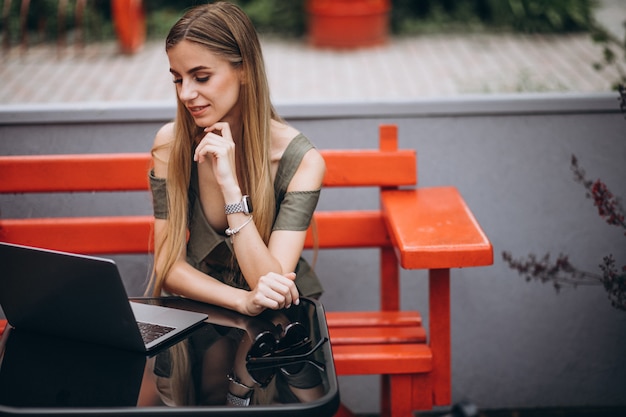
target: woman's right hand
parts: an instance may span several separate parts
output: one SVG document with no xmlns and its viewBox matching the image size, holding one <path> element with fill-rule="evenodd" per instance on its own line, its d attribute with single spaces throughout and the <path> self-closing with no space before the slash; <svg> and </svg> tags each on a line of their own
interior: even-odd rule
<svg viewBox="0 0 626 417">
<path fill-rule="evenodd" d="M 266 309 L 279 310 L 279 309 L 288 308 L 293 304 L 299 305 L 299 293 L 295 284 L 295 273 L 287 273 L 283 275 L 271 272 L 260 277 L 256 287 L 248 293 L 244 309 L 244 313 L 251 316 L 256 316 Z"/>
<path fill-rule="evenodd" d="M 237 175 L 236 177 L 235 145 L 228 122 L 219 122 L 204 129 L 205 134 L 196 148 L 194 154 L 194 161 L 201 163 L 210 160 L 214 175 L 218 183 L 222 188 L 232 186 L 238 188 Z"/>
</svg>

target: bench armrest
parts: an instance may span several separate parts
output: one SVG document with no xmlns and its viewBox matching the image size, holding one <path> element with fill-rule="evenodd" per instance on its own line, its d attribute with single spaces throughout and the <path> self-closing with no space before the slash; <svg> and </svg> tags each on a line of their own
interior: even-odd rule
<svg viewBox="0 0 626 417">
<path fill-rule="evenodd" d="M 383 190 L 381 198 L 385 222 L 402 268 L 408 269 L 428 269 L 451 268 L 492 265 L 493 261 L 493 247 L 456 188 L 452 187 L 432 187 L 407 190 Z"/>
</svg>

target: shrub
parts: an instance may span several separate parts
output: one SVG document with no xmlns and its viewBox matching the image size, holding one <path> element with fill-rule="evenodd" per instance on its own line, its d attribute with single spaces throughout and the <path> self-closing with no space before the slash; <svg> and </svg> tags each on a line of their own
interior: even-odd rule
<svg viewBox="0 0 626 417">
<path fill-rule="evenodd" d="M 596 5 L 594 0 L 452 0 L 393 0 L 392 25 L 396 33 L 402 33 L 429 30 L 465 30 L 473 28 L 507 30 L 522 32 L 541 32 L 559 33 L 589 30 L 592 23 L 593 9 Z"/>
<path fill-rule="evenodd" d="M 595 0 L 392 0 L 391 25 L 393 33 L 402 34 L 430 31 L 505 30 L 523 32 L 542 32 L 561 33 L 575 31 L 587 31 L 591 27 Z M 297 37 L 306 33 L 305 0 L 232 0 L 244 9 L 260 32 Z M 145 0 L 148 37 L 160 39 L 164 38 L 172 24 L 191 6 L 203 4 L 208 0 Z M 41 0 L 37 5 L 31 4 L 27 21 L 28 31 L 43 41 L 55 41 L 58 35 L 57 18 L 58 0 Z M 110 0 L 90 0 L 84 18 L 88 40 L 113 39 Z M 19 33 L 20 2 L 14 1 L 11 7 L 6 24 L 14 41 Z M 66 13 L 66 29 L 71 32 L 75 24 L 74 15 L 75 1 L 69 1 Z"/>
</svg>

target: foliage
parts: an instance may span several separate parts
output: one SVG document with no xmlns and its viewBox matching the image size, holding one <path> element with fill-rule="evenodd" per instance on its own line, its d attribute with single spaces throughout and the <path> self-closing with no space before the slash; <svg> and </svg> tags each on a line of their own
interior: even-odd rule
<svg viewBox="0 0 626 417">
<path fill-rule="evenodd" d="M 392 25 L 395 31 L 400 33 L 426 31 L 432 30 L 432 28 L 448 30 L 481 28 L 495 30 L 505 30 L 529 33 L 561 33 L 588 30 L 592 25 L 593 9 L 596 5 L 595 0 L 506 0 L 392 0 L 393 7 L 392 16 Z"/>
<path fill-rule="evenodd" d="M 587 30 L 590 24 L 594 4 L 593 0 L 553 0 L 548 2 L 541 0 L 392 0 L 391 25 L 394 32 L 399 34 L 424 30 L 436 31 L 475 28 L 490 29 L 502 29 L 526 32 L 563 32 Z M 306 0 L 230 0 L 240 5 L 244 9 L 260 32 L 296 36 L 302 36 L 306 30 Z M 206 3 L 206 0 L 152 0 L 144 2 L 148 8 L 149 36 L 162 38 L 175 19 L 166 20 L 164 16 L 178 16 L 183 9 L 198 4 Z"/>
<path fill-rule="evenodd" d="M 590 31 L 593 41 L 600 45 L 603 53 L 602 60 L 593 64 L 594 68 L 599 71 L 612 67 L 617 71 L 618 78 L 611 87 L 616 90 L 620 85 L 626 85 L 626 30 L 622 39 L 595 22 L 592 26 Z M 626 20 L 622 24 L 626 29 Z"/>
<path fill-rule="evenodd" d="M 445 0 L 423 0 L 419 1 L 407 0 L 392 0 L 391 25 L 393 31 L 398 34 L 441 31 L 476 30 L 486 27 L 486 16 L 487 12 L 484 8 L 485 1 L 477 0 L 461 0 L 457 1 Z"/>
<path fill-rule="evenodd" d="M 143 2 L 146 14 L 146 32 L 148 38 L 162 40 L 166 37 L 173 24 L 184 14 L 186 10 L 194 6 L 207 3 L 207 0 L 145 0 Z"/>
<path fill-rule="evenodd" d="M 594 4 L 592 0 L 554 0 L 550 1 L 540 0 L 489 0 L 489 18 L 494 25 L 499 26 L 510 27 L 519 32 L 570 32 L 588 30 L 592 22 L 593 15 L 592 13 Z"/>
<path fill-rule="evenodd" d="M 56 33 L 58 23 L 57 19 L 50 19 L 51 16 L 57 16 L 57 2 L 52 0 L 43 0 L 38 6 L 36 12 L 32 6 L 26 17 L 26 23 L 27 27 L 32 28 L 34 33 L 39 37 L 44 38 L 48 37 L 48 32 Z M 21 24 L 20 13 L 20 2 L 15 1 L 10 3 L 10 7 L 9 16 L 15 16 L 15 19 L 10 19 L 7 23 L 9 33 L 18 33 Z M 3 12 L 6 5 L 7 4 L 3 4 Z M 3 30 L 5 29 L 3 25 Z"/>
<path fill-rule="evenodd" d="M 305 31 L 304 0 L 230 0 L 242 7 L 260 33 L 277 33 L 292 36 L 301 36 Z M 163 39 L 167 34 L 169 29 L 188 8 L 200 4 L 206 4 L 206 0 L 153 0 L 145 2 L 147 10 L 147 33 L 150 38 Z"/>
<path fill-rule="evenodd" d="M 262 33 L 266 33 L 282 34 L 294 36 L 299 36 L 304 34 L 306 29 L 305 0 L 292 0 L 288 1 L 280 0 L 238 0 L 237 2 L 248 15 L 254 23 L 258 31 Z"/>
<path fill-rule="evenodd" d="M 571 263 L 567 255 L 561 254 L 552 263 L 549 252 L 540 258 L 531 253 L 524 259 L 514 259 L 510 252 L 505 251 L 501 254 L 504 261 L 528 281 L 551 282 L 557 292 L 565 286 L 576 287 L 583 285 L 602 285 L 606 291 L 612 306 L 626 312 L 626 264 L 619 269 L 612 254 L 605 256 L 599 265 L 600 273 L 596 273 L 580 270 Z M 613 195 L 605 183 L 598 179 L 594 181 L 588 179 L 585 170 L 579 166 L 577 157 L 572 154 L 571 167 L 575 181 L 583 185 L 586 191 L 586 198 L 591 199 L 598 211 L 598 215 L 609 225 L 619 227 L 625 230 L 624 235 L 626 237 L 626 229 L 625 212 L 620 199 Z M 623 112 L 626 108 L 626 90 L 620 86 L 620 106 Z"/>
<path fill-rule="evenodd" d="M 24 22 L 26 32 L 22 33 L 21 29 L 22 21 L 21 7 L 23 2 L 13 0 L 9 3 L 1 2 L 3 13 L 7 3 L 10 7 L 5 18 L 0 23 L 0 31 L 8 37 L 3 40 L 6 44 L 10 44 L 24 37 L 28 38 L 28 43 L 46 42 L 64 40 L 59 38 L 69 35 L 73 36 L 76 30 L 80 28 L 86 41 L 99 41 L 112 39 L 114 35 L 110 10 L 110 0 L 90 0 L 86 2 L 86 6 L 81 16 L 77 11 L 77 1 L 68 0 L 65 9 L 60 8 L 60 0 L 45 0 L 31 1 Z"/>
<path fill-rule="evenodd" d="M 506 30 L 526 32 L 563 32 L 589 30 L 595 0 L 404 0 L 392 0 L 391 25 L 393 32 L 400 34 L 428 31 L 481 30 Z M 241 6 L 251 18 L 259 32 L 298 37 L 306 32 L 305 0 L 231 0 Z M 194 5 L 203 4 L 208 0 L 145 0 L 148 37 L 162 39 L 171 26 L 186 9 Z M 56 18 L 59 0 L 41 0 L 31 3 L 27 23 L 28 30 L 42 41 L 55 41 L 59 35 Z M 96 40 L 113 39 L 110 0 L 89 0 L 85 14 L 85 26 L 88 38 Z M 19 34 L 19 1 L 12 1 L 8 22 L 10 33 Z M 74 9 L 77 1 L 69 0 L 66 23 L 68 32 L 75 28 Z"/>
</svg>

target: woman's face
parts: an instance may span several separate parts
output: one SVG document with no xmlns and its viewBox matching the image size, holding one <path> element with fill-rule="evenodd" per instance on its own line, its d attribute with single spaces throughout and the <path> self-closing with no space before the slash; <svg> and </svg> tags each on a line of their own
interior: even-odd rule
<svg viewBox="0 0 626 417">
<path fill-rule="evenodd" d="M 234 68 L 229 62 L 213 53 L 203 46 L 189 41 L 183 40 L 173 47 L 169 49 L 167 53 L 178 96 L 196 122 L 199 127 L 207 127 L 219 122 L 227 122 L 232 125 L 237 125 L 240 121 L 239 97 L 241 82 L 241 71 Z"/>
</svg>

